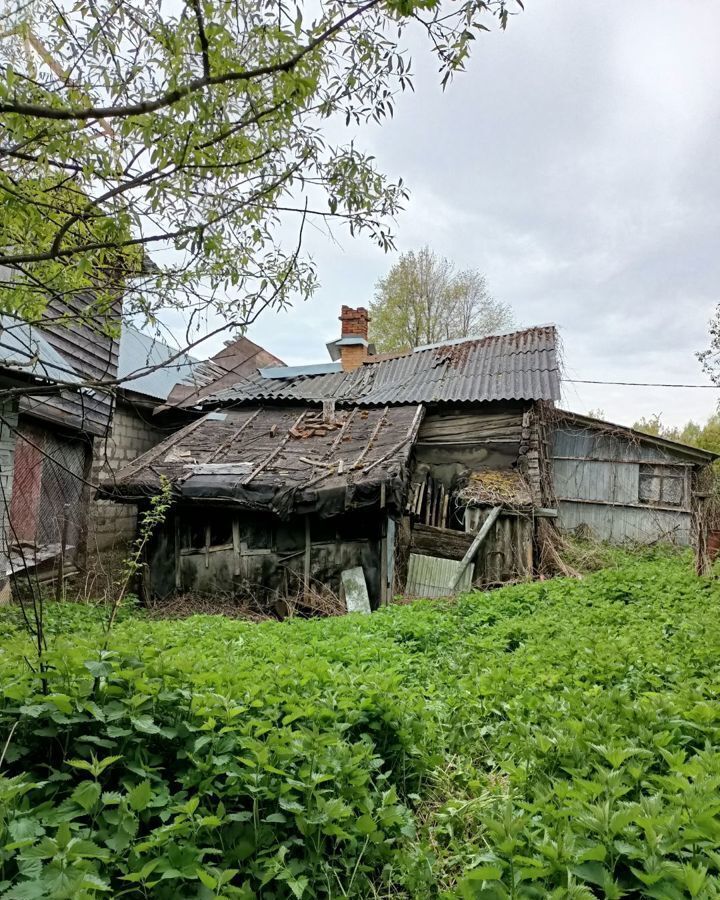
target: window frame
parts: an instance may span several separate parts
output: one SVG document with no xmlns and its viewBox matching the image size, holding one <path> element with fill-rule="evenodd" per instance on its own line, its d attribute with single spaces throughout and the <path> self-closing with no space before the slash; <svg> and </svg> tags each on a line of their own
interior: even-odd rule
<svg viewBox="0 0 720 900">
<path fill-rule="evenodd" d="M 681 511 L 687 511 L 688 503 L 687 466 L 675 463 L 657 462 L 640 462 L 638 468 L 638 503 L 649 508 L 666 508 Z M 642 487 L 644 481 L 654 481 L 658 480 L 657 501 L 651 497 L 643 497 Z M 678 502 L 668 499 L 665 492 L 665 484 L 680 482 L 680 497 Z"/>
</svg>

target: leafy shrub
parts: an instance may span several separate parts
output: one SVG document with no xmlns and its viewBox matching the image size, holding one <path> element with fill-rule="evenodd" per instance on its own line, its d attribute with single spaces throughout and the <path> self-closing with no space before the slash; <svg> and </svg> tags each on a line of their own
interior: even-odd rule
<svg viewBox="0 0 720 900">
<path fill-rule="evenodd" d="M 720 621 L 717 583 L 695 578 L 685 558 L 634 561 L 578 581 L 558 580 L 462 597 L 455 603 L 421 602 L 363 617 L 254 626 L 213 617 L 151 623 L 131 616 L 119 624 L 102 654 L 97 621 L 64 608 L 52 610 L 46 693 L 28 667 L 32 648 L 21 631 L 9 627 L 0 649 L 0 893 L 3 900 L 43 897 L 281 898 L 406 896 L 416 898 L 642 897 L 667 899 L 720 897 Z"/>
</svg>

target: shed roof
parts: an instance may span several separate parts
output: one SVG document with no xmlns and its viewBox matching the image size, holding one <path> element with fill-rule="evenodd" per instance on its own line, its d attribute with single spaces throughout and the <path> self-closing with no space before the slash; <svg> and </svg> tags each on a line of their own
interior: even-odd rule
<svg viewBox="0 0 720 900">
<path fill-rule="evenodd" d="M 112 484 L 104 485 L 106 492 L 122 500 L 157 491 L 163 475 L 173 484 L 176 494 L 186 499 L 232 502 L 249 509 L 267 509 L 284 516 L 303 507 L 331 516 L 351 507 L 377 503 L 382 483 L 386 484 L 386 500 L 390 506 L 395 498 L 399 506 L 407 458 L 422 417 L 422 406 L 368 409 L 355 408 L 339 411 L 334 425 L 324 425 L 322 412 L 314 407 L 244 407 L 223 412 L 212 412 L 174 434 L 119 472 Z"/>
<path fill-rule="evenodd" d="M 555 410 L 556 421 L 560 424 L 565 423 L 578 425 L 585 428 L 589 428 L 600 431 L 611 432 L 617 436 L 625 436 L 635 442 L 662 447 L 680 456 L 695 459 L 700 462 L 710 463 L 720 458 L 720 454 L 659 436 L 649 434 L 633 428 L 593 417 L 564 410 Z"/>
<path fill-rule="evenodd" d="M 552 325 L 424 348 L 375 361 L 370 357 L 366 363 L 353 371 L 316 374 L 289 371 L 285 377 L 264 377 L 260 374 L 208 398 L 212 402 L 315 401 L 333 399 L 340 403 L 366 406 L 392 404 L 508 400 L 558 400 L 560 396 L 560 373 L 557 349 L 557 331 Z"/>
</svg>

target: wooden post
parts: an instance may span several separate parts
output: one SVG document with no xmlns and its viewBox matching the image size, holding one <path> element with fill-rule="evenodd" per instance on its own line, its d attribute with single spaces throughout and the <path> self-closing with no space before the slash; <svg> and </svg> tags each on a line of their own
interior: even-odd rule
<svg viewBox="0 0 720 900">
<path fill-rule="evenodd" d="M 305 519 L 305 540 L 304 563 L 303 578 L 304 590 L 306 593 L 309 589 L 310 581 L 311 546 L 311 539 L 310 516 L 306 514 Z"/>
<path fill-rule="evenodd" d="M 232 527 L 233 548 L 234 560 L 234 576 L 241 576 L 241 555 L 240 532 L 240 522 L 237 516 L 233 518 Z"/>
<path fill-rule="evenodd" d="M 489 533 L 493 525 L 500 515 L 501 507 L 493 507 L 463 559 L 451 589 L 453 593 L 456 591 L 468 566 L 474 559 L 481 545 Z"/>
<path fill-rule="evenodd" d="M 175 555 L 175 584 L 176 590 L 180 590 L 182 585 L 181 564 L 181 518 L 179 513 L 174 514 Z"/>
<path fill-rule="evenodd" d="M 62 598 L 65 573 L 65 556 L 68 538 L 69 508 L 69 504 L 64 504 L 63 507 L 61 533 L 61 543 L 59 561 L 58 575 L 56 585 L 55 600 L 59 602 Z"/>
</svg>

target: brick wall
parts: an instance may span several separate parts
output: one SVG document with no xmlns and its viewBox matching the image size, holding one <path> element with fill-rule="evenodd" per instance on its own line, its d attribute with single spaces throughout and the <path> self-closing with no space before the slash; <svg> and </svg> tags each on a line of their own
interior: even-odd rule
<svg viewBox="0 0 720 900">
<path fill-rule="evenodd" d="M 137 409 L 122 401 L 118 401 L 113 416 L 111 432 L 106 438 L 97 438 L 95 443 L 92 479 L 94 484 L 112 479 L 112 475 L 154 446 L 167 436 L 167 431 L 156 426 L 150 420 L 151 412 Z M 87 548 L 90 555 L 94 551 L 111 549 L 125 544 L 134 538 L 137 518 L 137 506 L 130 504 L 122 504 L 104 500 L 92 500 L 89 518 Z"/>
</svg>

